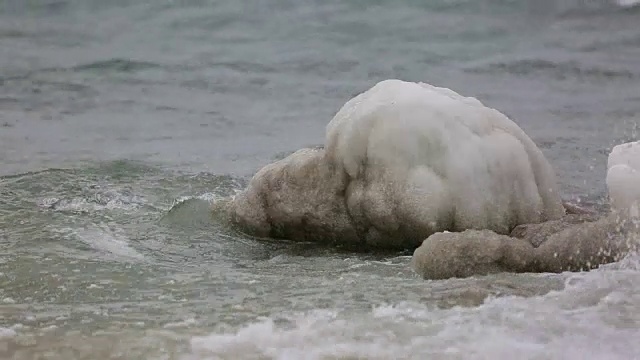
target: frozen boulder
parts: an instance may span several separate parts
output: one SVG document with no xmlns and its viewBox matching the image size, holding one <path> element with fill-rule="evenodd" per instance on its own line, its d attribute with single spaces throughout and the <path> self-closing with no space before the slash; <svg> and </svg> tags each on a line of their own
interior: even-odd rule
<svg viewBox="0 0 640 360">
<path fill-rule="evenodd" d="M 230 205 L 231 220 L 251 234 L 258 236 L 321 242 L 341 241 L 352 242 L 357 241 L 358 235 L 347 210 L 343 193 L 347 183 L 347 177 L 344 172 L 336 171 L 334 166 L 326 161 L 325 151 L 321 149 L 302 149 L 284 159 L 271 164 L 263 168 L 254 176 L 246 190 L 236 196 Z"/>
<path fill-rule="evenodd" d="M 582 223 L 597 221 L 601 216 L 597 214 L 566 214 L 563 218 L 556 220 L 552 220 L 540 223 L 519 225 L 511 232 L 510 236 L 516 238 L 524 239 L 535 247 L 538 247 L 544 243 L 549 236 L 577 224 L 584 224 Z"/>
<path fill-rule="evenodd" d="M 511 120 L 496 110 L 486 107 L 477 99 L 462 96 L 451 90 L 420 83 L 385 80 L 347 102 L 327 125 L 324 149 L 305 149 L 260 170 L 252 179 L 247 189 L 236 196 L 230 206 L 232 221 L 252 235 L 307 241 L 320 241 L 365 248 L 417 248 L 428 235 L 443 231 L 463 231 L 469 229 L 487 229 L 499 234 L 509 234 L 518 224 L 535 223 L 561 218 L 564 213 L 553 170 L 533 141 Z"/>
<path fill-rule="evenodd" d="M 501 235 L 489 230 L 468 230 L 461 232 L 444 232 L 436 233 L 427 238 L 420 247 L 415 250 L 411 263 L 412 269 L 426 279 L 444 279 L 456 277 L 460 278 L 478 275 L 484 275 L 501 272 L 525 272 L 530 270 L 534 267 L 535 256 L 532 245 L 524 240 L 505 235 Z"/>
<path fill-rule="evenodd" d="M 454 277 L 464 277 L 505 271 L 512 272 L 554 272 L 591 270 L 605 264 L 618 261 L 632 252 L 637 252 L 640 245 L 640 217 L 638 209 L 640 205 L 640 141 L 615 146 L 608 158 L 607 184 L 610 198 L 611 212 L 602 217 L 570 204 L 565 204 L 570 213 L 559 219 L 531 224 L 523 224 L 514 228 L 509 237 L 500 235 L 488 230 L 453 233 L 437 233 L 427 238 L 419 248 L 415 250 L 412 260 L 412 268 L 426 279 L 440 279 Z"/>
<path fill-rule="evenodd" d="M 637 233 L 633 223 L 626 221 L 620 221 L 615 215 L 609 215 L 595 221 L 572 225 L 558 232 L 549 235 L 539 247 L 534 249 L 537 266 L 530 271 L 543 272 L 587 271 L 608 263 L 619 261 L 637 248 Z"/>
<path fill-rule="evenodd" d="M 470 230 L 455 233 L 449 232 L 437 233 L 430 236 L 414 252 L 411 262 L 413 270 L 426 279 L 442 279 L 458 277 L 480 276 L 500 272 L 540 272 L 557 273 L 567 271 L 587 271 L 608 263 L 618 261 L 638 247 L 638 235 L 633 223 L 626 221 L 619 222 L 616 216 L 607 216 L 597 220 L 580 222 L 573 219 L 558 227 L 559 222 L 551 221 L 532 227 L 518 237 L 501 235 L 489 230 Z"/>
</svg>

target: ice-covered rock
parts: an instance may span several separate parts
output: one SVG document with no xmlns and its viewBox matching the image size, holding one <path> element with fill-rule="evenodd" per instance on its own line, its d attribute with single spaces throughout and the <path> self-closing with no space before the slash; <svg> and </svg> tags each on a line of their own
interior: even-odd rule
<svg viewBox="0 0 640 360">
<path fill-rule="evenodd" d="M 361 247 L 396 248 L 416 248 L 431 234 L 447 230 L 488 229 L 500 234 L 508 234 L 516 225 L 558 219 L 564 214 L 553 170 L 533 141 L 511 120 L 496 110 L 486 107 L 476 99 L 462 96 L 448 89 L 397 80 L 385 80 L 347 102 L 328 124 L 324 149 L 304 149 L 262 169 L 254 176 L 246 190 L 236 196 L 230 206 L 232 220 L 250 234 L 297 240 L 321 241 Z"/>
<path fill-rule="evenodd" d="M 513 238 L 506 235 L 501 235 L 489 230 L 467 230 L 462 232 L 444 232 L 436 233 L 427 238 L 415 251 L 411 261 L 411 265 L 414 271 L 426 279 L 445 279 L 455 277 L 466 277 L 501 272 L 524 272 L 534 268 L 535 256 L 532 245 L 523 239 Z"/>
<path fill-rule="evenodd" d="M 441 279 L 482 275 L 499 272 L 543 272 L 584 271 L 596 268 L 603 264 L 619 261 L 630 252 L 637 249 L 638 242 L 634 224 L 625 221 L 621 222 L 613 214 L 594 221 L 576 222 L 570 221 L 563 223 L 556 221 L 546 222 L 533 227 L 536 231 L 528 231 L 517 237 L 501 235 L 489 230 L 470 230 L 454 233 L 437 233 L 430 236 L 414 252 L 411 263 L 413 270 L 426 279 Z"/>
<path fill-rule="evenodd" d="M 638 251 L 640 241 L 640 141 L 614 146 L 608 159 L 607 183 L 612 213 L 600 216 L 571 208 L 574 213 L 559 219 L 540 223 L 519 225 L 512 232 L 510 237 L 499 235 L 492 231 L 467 231 L 459 233 L 438 233 L 428 237 L 414 253 L 412 260 L 412 268 L 423 277 L 433 279 L 479 275 L 500 271 L 521 272 L 555 272 L 589 270 L 604 264 L 620 260 L 631 252 Z"/>
</svg>

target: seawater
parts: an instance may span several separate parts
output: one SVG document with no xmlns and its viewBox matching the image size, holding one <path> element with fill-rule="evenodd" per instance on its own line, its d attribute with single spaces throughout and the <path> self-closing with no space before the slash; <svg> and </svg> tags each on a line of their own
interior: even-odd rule
<svg viewBox="0 0 640 360">
<path fill-rule="evenodd" d="M 0 359 L 425 359 L 570 359 L 574 358 L 629 359 L 640 357 L 640 257 L 632 256 L 589 273 L 495 275 L 442 281 L 423 281 L 408 269 L 410 253 L 357 254 L 315 245 L 255 239 L 238 233 L 208 210 L 212 203 L 236 194 L 258 168 L 299 148 L 323 143 L 325 125 L 345 101 L 387 77 L 427 82 L 476 97 L 510 116 L 532 137 L 555 167 L 565 197 L 599 209 L 606 203 L 605 175 L 606 157 L 614 144 L 638 139 L 640 112 L 640 10 L 628 1 L 510 1 L 506 0 L 368 1 L 194 1 L 0 0 Z"/>
</svg>

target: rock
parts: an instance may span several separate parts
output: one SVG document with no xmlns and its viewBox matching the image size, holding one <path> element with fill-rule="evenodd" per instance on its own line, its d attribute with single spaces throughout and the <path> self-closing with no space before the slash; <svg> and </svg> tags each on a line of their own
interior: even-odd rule
<svg viewBox="0 0 640 360">
<path fill-rule="evenodd" d="M 431 234 L 446 230 L 488 229 L 500 234 L 509 234 L 518 224 L 535 223 L 562 218 L 564 213 L 553 170 L 533 141 L 511 119 L 473 98 L 464 97 L 448 89 L 435 87 L 427 84 L 388 80 L 380 83 L 346 103 L 328 125 L 324 149 L 303 149 L 260 170 L 252 179 L 247 189 L 236 197 L 230 207 L 232 221 L 249 234 L 294 240 L 323 242 L 365 248 L 412 249 L 417 247 Z"/>
<path fill-rule="evenodd" d="M 579 221 L 579 219 L 552 221 L 541 224 L 527 225 L 516 230 L 525 230 L 516 237 L 500 235 L 488 230 L 469 230 L 457 233 L 436 233 L 427 238 L 419 248 L 415 250 L 411 263 L 414 270 L 426 279 L 441 279 L 455 277 L 465 277 L 500 272 L 542 272 L 557 273 L 567 271 L 587 271 L 608 263 L 618 261 L 631 252 L 638 250 L 640 242 L 638 223 L 627 219 L 623 220 L 613 214 L 594 221 Z"/>
<path fill-rule="evenodd" d="M 500 235 L 490 230 L 467 230 L 462 232 L 436 233 L 427 238 L 420 247 L 415 250 L 411 263 L 412 269 L 426 279 L 443 279 L 455 277 L 466 277 L 501 272 L 524 272 L 533 270 L 535 265 L 535 256 L 533 246 L 524 240 L 504 235 Z"/>
</svg>

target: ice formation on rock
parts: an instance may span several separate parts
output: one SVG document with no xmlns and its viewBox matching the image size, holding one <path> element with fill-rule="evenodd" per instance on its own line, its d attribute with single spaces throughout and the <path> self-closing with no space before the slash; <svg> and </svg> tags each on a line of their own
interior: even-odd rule
<svg viewBox="0 0 640 360">
<path fill-rule="evenodd" d="M 437 233 L 427 238 L 414 253 L 412 260 L 412 268 L 424 278 L 433 279 L 479 275 L 500 271 L 521 272 L 553 272 L 589 270 L 604 264 L 620 260 L 631 252 L 637 251 L 640 244 L 640 220 L 638 208 L 640 204 L 640 141 L 615 146 L 608 158 L 607 184 L 611 205 L 611 213 L 599 218 L 594 214 L 571 214 L 560 219 L 541 223 L 520 225 L 513 230 L 510 237 L 499 235 L 491 231 L 467 231 L 459 233 Z"/>
<path fill-rule="evenodd" d="M 324 149 L 303 149 L 282 160 L 266 166 L 254 176 L 246 190 L 236 196 L 230 206 L 232 220 L 250 234 L 295 240 L 318 241 L 361 247 L 394 248 L 415 248 L 431 234 L 447 230 L 488 229 L 500 234 L 509 234 L 518 224 L 535 223 L 561 218 L 564 212 L 552 168 L 536 145 L 514 122 L 498 111 L 487 107 L 476 99 L 462 96 L 448 89 L 397 80 L 385 80 L 347 102 L 327 126 Z"/>
</svg>

